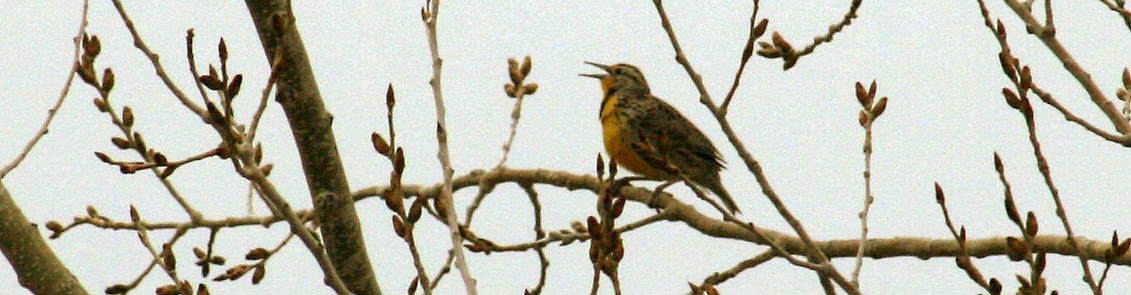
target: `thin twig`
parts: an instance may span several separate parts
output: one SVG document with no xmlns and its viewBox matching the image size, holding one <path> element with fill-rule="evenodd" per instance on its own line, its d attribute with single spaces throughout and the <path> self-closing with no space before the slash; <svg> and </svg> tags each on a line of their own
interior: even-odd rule
<svg viewBox="0 0 1131 295">
<path fill-rule="evenodd" d="M 1131 10 L 1122 7 L 1123 1 L 1118 5 L 1110 0 L 1101 0 L 1101 2 L 1111 10 L 1119 15 L 1129 30 L 1131 30 Z"/>
<path fill-rule="evenodd" d="M 1102 111 L 1119 133 L 1124 134 L 1131 132 L 1131 124 L 1121 114 L 1104 92 L 1092 78 L 1091 74 L 1078 63 L 1056 37 L 1055 30 L 1051 25 L 1051 8 L 1046 9 L 1048 24 L 1042 25 L 1035 17 L 1026 5 L 1016 0 L 1003 0 L 1026 25 L 1026 29 L 1039 39 L 1057 59 L 1061 61 L 1065 69 L 1077 80 L 1087 93 L 1092 102 Z"/>
<path fill-rule="evenodd" d="M 445 109 L 441 88 L 441 78 L 442 60 L 439 54 L 436 25 L 439 11 L 440 0 L 427 0 L 422 11 L 422 19 L 425 25 L 427 38 L 431 54 L 432 64 L 432 77 L 430 81 L 432 88 L 436 109 L 438 150 L 437 155 L 441 164 L 444 183 L 439 202 L 446 203 L 444 209 L 452 246 L 450 251 L 454 253 L 455 265 L 460 271 L 467 294 L 472 295 L 478 294 L 476 290 L 476 284 L 464 255 L 457 214 L 454 208 L 455 203 L 452 197 L 452 180 L 454 172 L 452 168 L 448 149 L 447 134 L 447 127 L 445 121 Z"/>
<path fill-rule="evenodd" d="M 854 270 L 852 273 L 852 284 L 859 288 L 859 276 L 863 265 L 863 261 L 868 233 L 868 214 L 874 199 L 871 187 L 871 162 L 873 149 L 872 140 L 872 128 L 874 121 L 868 118 L 863 127 L 865 130 L 865 137 L 863 147 L 865 169 L 863 173 L 865 189 L 863 201 L 863 207 L 858 216 L 860 220 L 861 228 L 860 239 L 860 246 L 857 252 Z M 871 110 L 866 110 L 869 118 L 875 118 L 871 114 Z"/>
<path fill-rule="evenodd" d="M 836 280 L 846 292 L 856 295 L 859 291 L 840 275 L 829 262 L 828 258 L 820 251 L 799 221 L 793 215 L 770 186 L 769 181 L 758 162 L 752 157 L 711 98 L 699 74 L 693 69 L 685 55 L 676 37 L 661 0 L 652 0 L 661 19 L 661 24 L 668 36 L 676 55 L 675 60 L 683 66 L 700 94 L 700 102 L 706 106 L 713 114 L 731 143 L 737 151 L 749 170 L 753 173 L 764 193 L 780 214 L 798 235 L 809 251 L 809 256 L 819 264 L 828 266 L 829 272 L 820 272 L 833 277 L 840 277 Z"/>
<path fill-rule="evenodd" d="M 135 230 L 139 239 L 143 246 L 151 255 L 153 261 L 160 265 L 162 269 L 173 282 L 174 284 L 178 284 L 182 281 L 179 278 L 174 265 L 166 264 L 163 255 L 158 253 L 152 244 L 149 237 L 148 232 L 140 223 L 134 222 L 138 226 Z M 178 238 L 184 234 L 187 230 L 178 228 L 174 235 L 174 238 Z M 134 219 L 140 221 L 139 213 L 138 215 L 136 209 L 131 206 L 131 216 L 136 218 Z M 172 253 L 168 253 L 168 255 L 172 255 Z"/>
<path fill-rule="evenodd" d="M 1041 101 L 1051 106 L 1063 115 L 1065 120 L 1075 123 L 1079 125 L 1094 134 L 1106 140 L 1116 143 L 1123 144 L 1131 141 L 1131 137 L 1124 135 L 1117 135 L 1106 131 L 1099 128 L 1082 118 L 1075 115 L 1064 106 L 1050 93 L 1041 88 L 1034 83 L 1029 88 Z"/>
<path fill-rule="evenodd" d="M 514 96 L 515 100 L 514 106 L 511 115 L 512 121 L 510 125 L 510 131 L 507 139 L 502 147 L 503 153 L 500 160 L 496 166 L 497 167 L 503 166 L 507 160 L 517 131 L 517 127 L 521 117 L 522 104 L 526 93 L 525 89 L 522 87 L 516 87 L 517 89 Z"/>
<path fill-rule="evenodd" d="M 996 292 L 989 282 L 987 282 L 981 273 L 971 261 L 964 229 L 959 230 L 954 226 L 945 201 L 945 196 L 941 187 L 938 183 L 935 183 L 936 201 L 939 205 L 944 218 L 944 222 L 952 236 L 956 242 L 959 250 L 955 256 L 957 265 L 966 272 L 969 278 L 991 294 L 1000 294 L 1000 289 Z M 1002 175 L 1002 180 L 1006 187 L 1007 197 L 1009 189 L 1008 182 L 1005 182 L 1004 175 Z"/>
<path fill-rule="evenodd" d="M 238 171 L 239 173 L 258 187 L 261 193 L 259 195 L 269 207 L 273 207 L 272 213 L 280 214 L 279 218 L 284 219 L 290 226 L 291 232 L 295 233 L 314 257 L 325 276 L 325 282 L 339 294 L 350 294 L 349 290 L 335 268 L 323 244 L 304 224 L 304 219 L 300 218 L 296 212 L 291 209 L 290 205 L 267 177 L 261 168 L 255 164 L 253 151 L 244 144 L 244 148 L 240 148 L 237 155 L 244 164 Z"/>
<path fill-rule="evenodd" d="M 753 53 L 755 40 L 765 32 L 765 24 L 759 24 L 757 20 L 757 16 L 760 6 L 760 0 L 753 0 L 750 22 L 750 33 L 742 54 L 738 70 L 736 70 L 735 76 L 731 87 L 719 108 L 720 112 L 725 116 L 728 112 L 729 106 L 740 83 L 741 77 L 749 60 Z M 763 22 L 767 22 L 765 19 Z"/>
<path fill-rule="evenodd" d="M 12 161 L 0 169 L 0 179 L 2 179 L 25 159 L 37 143 L 48 133 L 48 129 L 55 116 L 58 112 L 66 98 L 79 68 L 81 53 L 81 45 L 83 38 L 86 34 L 86 29 L 88 22 L 88 14 L 89 0 L 84 0 L 83 3 L 78 31 L 73 40 L 74 45 L 73 50 L 72 67 L 68 70 L 67 77 L 61 90 L 59 95 L 54 104 L 48 111 L 48 115 L 44 120 L 39 129 Z"/>
<path fill-rule="evenodd" d="M 779 256 L 777 254 L 773 249 L 769 249 L 753 257 L 742 261 L 730 268 L 721 272 L 717 272 L 712 274 L 703 280 L 701 285 L 717 285 L 735 277 L 742 272 L 751 269 L 771 260 Z"/>
<path fill-rule="evenodd" d="M 538 194 L 531 183 L 524 183 L 520 185 L 528 197 L 531 203 L 534 215 L 534 225 L 535 239 L 539 240 L 546 237 L 546 233 L 543 228 L 542 219 L 542 206 L 538 198 Z M 530 294 L 541 294 L 542 289 L 546 283 L 547 275 L 550 262 L 545 254 L 544 247 L 538 247 L 534 249 L 538 255 L 540 266 L 539 279 L 537 284 L 533 289 L 529 289 Z"/>
<path fill-rule="evenodd" d="M 194 83 L 203 101 L 211 101 L 204 86 L 200 79 L 200 76 L 196 66 L 194 43 L 195 34 L 193 29 L 188 29 L 186 32 L 186 56 L 190 72 L 193 75 Z"/>
<path fill-rule="evenodd" d="M 159 55 L 152 51 L 144 42 L 136 28 L 133 22 L 125 11 L 120 0 L 113 0 L 112 2 L 120 17 L 123 21 L 133 39 L 135 47 L 141 50 L 154 67 L 155 73 L 163 82 L 173 95 L 186 107 L 201 117 L 207 116 L 207 111 L 203 108 L 191 100 L 173 81 L 168 75 L 159 61 Z"/>
<path fill-rule="evenodd" d="M 1059 190 L 1056 186 L 1051 175 L 1050 166 L 1041 149 L 1036 133 L 1036 127 L 1031 113 L 1025 116 L 1030 143 L 1033 148 L 1033 154 L 1036 159 L 1038 169 L 1053 199 L 1056 206 L 1056 214 L 1062 225 L 1065 229 L 1066 238 L 1070 246 L 1075 250 L 1084 274 L 1084 280 L 1095 294 L 1102 294 L 1102 290 L 1098 287 L 1088 264 L 1088 259 L 1084 254 L 1071 226 L 1067 214 L 1067 210 L 1060 196 Z"/>
<path fill-rule="evenodd" d="M 281 65 L 282 59 L 281 54 L 281 50 L 276 51 L 276 55 L 271 64 L 271 71 L 265 86 L 261 92 L 260 100 L 250 122 L 247 133 L 246 142 L 249 143 L 253 143 L 257 133 L 259 124 L 268 104 L 270 95 L 276 84 L 278 76 L 278 70 Z"/>
<path fill-rule="evenodd" d="M 1051 106 L 1063 115 L 1066 120 L 1077 124 L 1096 135 L 1106 140 L 1126 146 L 1131 144 L 1131 134 L 1127 135 L 1117 135 L 1101 129 L 1082 118 L 1074 114 L 1064 106 L 1051 94 L 1038 87 L 1034 82 L 1027 86 L 1027 87 L 1034 91 L 1043 102 Z M 986 7 L 984 1 L 979 1 L 979 8 L 984 21 L 983 24 L 994 36 L 998 42 L 1001 49 L 1001 54 L 1003 59 L 1014 59 L 1013 55 L 1005 35 L 1005 28 L 996 28 Z M 1012 71 L 1014 75 L 1008 75 L 1011 81 L 1015 84 L 1019 83 L 1016 73 L 1021 69 L 1022 65 L 1010 63 L 1010 65 L 1003 65 L 1003 69 L 1007 71 Z"/>
<path fill-rule="evenodd" d="M 834 36 L 846 27 L 851 24 L 852 20 L 858 17 L 857 12 L 862 3 L 862 0 L 853 0 L 849 9 L 838 23 L 829 26 L 825 34 L 815 37 L 812 43 L 791 55 L 785 62 L 786 68 L 792 67 L 800 57 L 810 54 L 820 45 L 832 41 Z"/>
</svg>

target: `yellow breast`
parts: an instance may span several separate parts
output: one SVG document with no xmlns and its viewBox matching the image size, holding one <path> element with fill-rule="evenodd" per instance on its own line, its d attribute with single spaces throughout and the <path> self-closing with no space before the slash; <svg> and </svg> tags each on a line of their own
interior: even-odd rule
<svg viewBox="0 0 1131 295">
<path fill-rule="evenodd" d="M 635 128 L 628 125 L 623 117 L 619 116 L 616 111 L 618 106 L 618 97 L 614 94 L 606 97 L 602 104 L 600 119 L 602 124 L 604 145 L 610 157 L 616 160 L 617 164 L 633 172 L 652 179 L 666 180 L 672 177 L 663 170 L 655 168 L 648 164 L 636 151 L 631 148 L 633 141 L 637 141 L 638 136 L 633 136 L 632 132 L 640 132 Z"/>
</svg>

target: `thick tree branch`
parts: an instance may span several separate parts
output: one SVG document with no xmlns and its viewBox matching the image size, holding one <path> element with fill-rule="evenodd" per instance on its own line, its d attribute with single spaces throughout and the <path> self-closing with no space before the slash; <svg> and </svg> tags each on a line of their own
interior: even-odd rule
<svg viewBox="0 0 1131 295">
<path fill-rule="evenodd" d="M 39 233 L 36 225 L 28 221 L 0 180 L 0 249 L 8 260 L 19 279 L 19 283 L 34 294 L 88 294 L 79 281 L 62 262 L 58 259 Z"/>
<path fill-rule="evenodd" d="M 277 91 L 276 100 L 282 107 L 296 141 L 315 212 L 315 218 L 321 231 L 326 251 L 330 257 L 336 270 L 351 292 L 358 294 L 381 294 L 373 269 L 369 260 L 358 217 L 353 202 L 332 129 L 332 116 L 325 108 L 314 77 L 310 63 L 289 6 L 289 1 L 261 1 L 247 0 L 246 4 L 256 28 L 268 60 L 276 56 L 276 51 L 280 51 L 281 67 L 277 69 Z"/>
<path fill-rule="evenodd" d="M 713 237 L 740 240 L 765 245 L 766 241 L 758 239 L 754 234 L 739 225 L 705 215 L 667 193 L 661 194 L 652 202 L 653 190 L 637 187 L 623 187 L 620 192 L 629 200 L 642 204 L 653 203 L 664 211 L 673 210 L 666 220 L 683 223 L 693 229 Z M 452 189 L 456 191 L 489 183 L 493 185 L 501 183 L 527 183 L 552 186 L 572 190 L 582 189 L 595 192 L 600 188 L 597 177 L 561 171 L 538 169 L 530 170 L 502 168 L 488 170 L 476 170 L 452 179 Z M 953 238 L 894 237 L 867 239 L 864 256 L 876 259 L 898 257 L 913 257 L 924 259 L 954 257 L 962 252 Z M 969 256 L 978 258 L 1005 255 L 1007 247 L 1004 237 L 988 237 L 968 240 L 966 246 Z M 855 258 L 860 239 L 818 240 L 812 243 L 830 258 Z M 1078 254 L 1062 235 L 1038 235 L 1033 238 L 1035 247 L 1045 249 L 1048 253 L 1074 257 Z M 795 255 L 807 255 L 805 243 L 795 236 L 761 227 L 760 232 L 781 245 L 785 252 Z M 1107 241 L 1087 239 L 1077 235 L 1076 240 L 1084 256 L 1091 260 L 1103 262 L 1105 251 L 1111 248 Z M 409 184 L 401 185 L 406 197 L 434 197 L 440 194 L 442 183 L 429 185 Z M 385 186 L 375 186 L 362 189 L 354 193 L 355 201 L 380 196 L 389 188 Z M 1131 254 L 1113 259 L 1113 264 L 1131 266 Z"/>
</svg>

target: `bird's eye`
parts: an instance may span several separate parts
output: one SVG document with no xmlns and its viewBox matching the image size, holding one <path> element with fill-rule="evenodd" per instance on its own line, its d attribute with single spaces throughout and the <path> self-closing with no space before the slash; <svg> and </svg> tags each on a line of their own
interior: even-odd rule
<svg viewBox="0 0 1131 295">
<path fill-rule="evenodd" d="M 622 74 L 622 69 L 618 67 L 619 68 L 614 68 L 612 71 L 613 74 Z"/>
</svg>

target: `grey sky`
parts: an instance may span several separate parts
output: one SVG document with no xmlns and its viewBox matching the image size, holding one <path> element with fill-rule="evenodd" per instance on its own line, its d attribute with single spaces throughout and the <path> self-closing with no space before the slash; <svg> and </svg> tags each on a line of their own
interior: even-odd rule
<svg viewBox="0 0 1131 295">
<path fill-rule="evenodd" d="M 752 59 L 729 116 L 745 144 L 763 164 L 774 187 L 818 240 L 857 238 L 863 183 L 862 129 L 857 125 L 853 83 L 877 80 L 880 95 L 890 99 L 886 113 L 875 124 L 873 168 L 874 202 L 870 223 L 872 237 L 949 238 L 933 196 L 933 182 L 943 185 L 956 223 L 966 226 L 971 238 L 1018 234 L 1001 209 L 1002 188 L 993 169 L 992 152 L 1000 152 L 1021 210 L 1037 213 L 1043 233 L 1062 233 L 1050 196 L 1037 172 L 1022 118 L 1002 102 L 1000 89 L 1008 84 L 997 62 L 998 46 L 983 24 L 975 1 L 865 1 L 854 24 L 785 73 L 779 60 Z M 592 173 L 595 154 L 604 153 L 596 117 L 601 92 L 596 82 L 576 75 L 593 70 L 581 62 L 632 63 L 642 68 L 654 93 L 679 108 L 713 139 L 730 165 L 721 177 L 746 214 L 741 217 L 773 229 L 788 231 L 697 97 L 694 87 L 678 64 L 651 3 L 642 1 L 495 2 L 443 1 L 439 35 L 453 164 L 457 175 L 496 164 L 508 131 L 512 102 L 501 90 L 507 79 L 505 58 L 531 55 L 535 66 L 528 80 L 541 86 L 527 101 L 508 166 Z M 298 23 L 330 112 L 353 190 L 387 182 L 389 165 L 369 148 L 370 132 L 386 133 L 383 93 L 389 82 L 397 89 L 397 133 L 409 159 L 405 183 L 433 184 L 439 181 L 427 45 L 416 1 L 296 1 Z M 98 150 L 129 161 L 137 156 L 115 149 L 108 139 L 120 133 L 90 102 L 96 93 L 77 82 L 50 134 L 19 168 L 3 181 L 33 222 L 67 221 L 93 204 L 104 215 L 127 221 L 129 204 L 137 205 L 145 219 L 182 222 L 186 217 L 150 174 L 121 175 L 91 155 Z M 79 1 L 47 1 L 8 8 L 0 19 L 4 79 L 0 80 L 1 160 L 7 162 L 33 133 L 58 94 L 71 58 L 71 38 L 78 27 Z M 223 36 L 231 52 L 230 70 L 246 75 L 237 110 L 247 120 L 265 82 L 266 63 L 244 5 L 238 1 L 146 2 L 125 3 L 142 34 L 182 89 L 194 94 L 184 55 L 184 30 L 195 28 L 198 66 L 216 62 L 215 43 Z M 1131 222 L 1125 150 L 1065 121 L 1052 108 L 1036 103 L 1038 132 L 1077 234 L 1104 242 Z M 113 67 L 118 80 L 111 104 L 135 108 L 138 129 L 152 146 L 175 159 L 194 154 L 218 143 L 213 131 L 186 112 L 155 77 L 147 60 L 136 50 L 109 1 L 92 1 L 89 32 L 102 38 L 103 50 L 96 67 Z M 673 294 L 686 292 L 686 286 L 764 250 L 763 246 L 705 238 L 681 224 L 668 223 L 625 234 L 627 254 L 620 267 L 626 294 Z M 673 1 L 665 4 L 685 51 L 717 100 L 728 90 L 748 31 L 750 2 L 741 1 L 704 5 Z M 1105 92 L 1115 90 L 1131 49 L 1131 38 L 1115 15 L 1094 1 L 1056 1 L 1057 34 Z M 132 232 L 83 228 L 73 230 L 50 244 L 92 292 L 133 279 L 147 264 L 147 255 Z M 949 259 L 865 259 L 862 291 L 875 294 L 968 294 L 980 291 Z M 1078 114 L 1102 126 L 1109 126 L 1075 81 L 1003 4 L 990 0 L 990 11 L 1008 25 L 1014 54 L 1032 66 L 1035 80 Z M 223 161 L 207 161 L 179 169 L 172 181 L 209 218 L 246 214 L 246 184 Z M 247 281 L 209 284 L 215 294 L 281 293 L 330 294 L 301 243 L 292 243 L 269 263 L 267 277 L 259 287 Z M 414 275 L 405 245 L 394 237 L 385 205 L 371 200 L 358 204 L 371 256 L 385 292 L 400 293 Z M 806 44 L 844 14 L 848 1 L 766 1 L 759 14 L 796 46 Z M 533 238 L 530 204 L 516 186 L 501 186 L 476 214 L 477 233 L 500 242 L 521 242 Z M 293 142 L 279 107 L 271 104 L 261 130 L 268 161 L 276 166 L 271 178 L 297 207 L 310 207 Z M 517 294 L 536 283 L 538 264 L 534 253 L 470 255 L 481 294 Z M 724 294 L 819 294 L 814 274 L 776 260 L 722 285 Z M 545 294 L 577 294 L 587 289 L 591 274 L 585 244 L 549 247 L 551 279 Z M 546 229 L 561 229 L 594 213 L 593 195 L 540 186 Z M 279 226 L 221 231 L 217 249 L 234 265 L 249 248 L 274 246 L 288 229 Z M 1049 286 L 1066 294 L 1086 293 L 1077 259 L 1054 256 L 1048 269 Z M 438 223 L 426 222 L 417 234 L 437 242 L 420 244 L 430 273 L 438 269 L 448 244 Z M 192 282 L 206 281 L 191 263 L 190 248 L 205 245 L 208 232 L 198 229 L 178 243 L 179 271 Z M 974 261 L 985 272 L 1015 289 L 1014 274 L 1028 272 L 1022 265 L 1000 257 Z M 10 267 L 0 267 L 0 294 L 23 293 Z M 1117 268 L 1108 280 L 1108 291 L 1131 289 L 1131 273 Z M 462 293 L 457 276 L 447 276 L 436 294 Z M 142 294 L 169 281 L 155 272 L 138 289 Z M 624 220 L 639 219 L 652 211 L 632 202 Z M 670 191 L 702 209 L 708 208 L 675 185 Z M 461 213 L 475 190 L 457 192 Z M 835 261 L 842 273 L 851 272 L 851 259 Z M 602 294 L 612 294 L 606 280 Z"/>
</svg>

